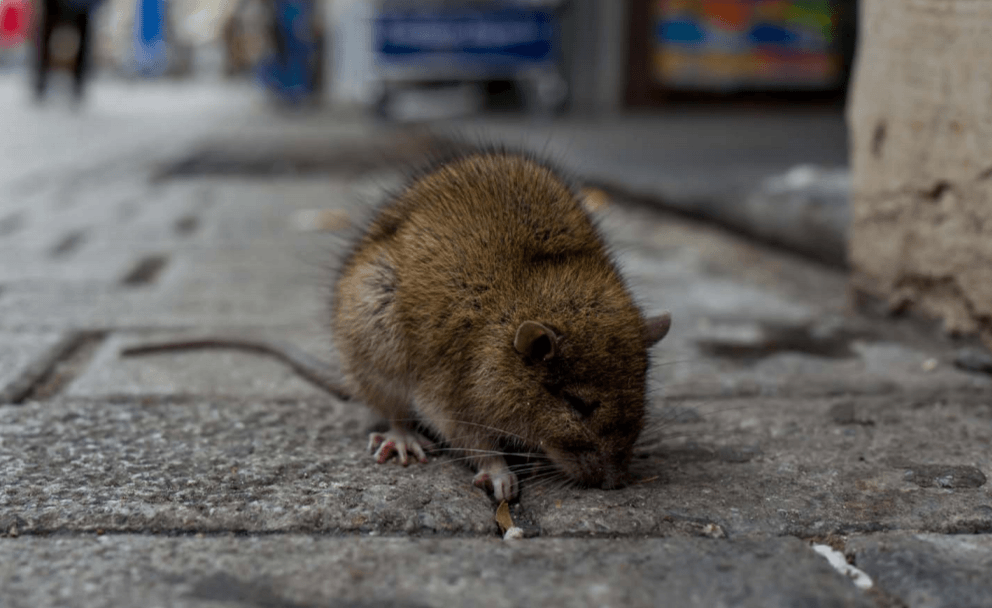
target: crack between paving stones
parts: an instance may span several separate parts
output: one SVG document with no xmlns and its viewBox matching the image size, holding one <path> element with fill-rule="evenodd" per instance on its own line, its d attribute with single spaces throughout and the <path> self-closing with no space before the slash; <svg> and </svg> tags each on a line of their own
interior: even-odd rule
<svg viewBox="0 0 992 608">
<path fill-rule="evenodd" d="M 870 598 L 879 608 L 907 608 L 907 604 L 902 599 L 883 587 L 877 577 L 870 577 L 871 586 L 863 590 L 866 596 Z M 815 544 L 827 545 L 842 554 L 848 564 L 863 574 L 870 576 L 858 567 L 857 553 L 848 553 L 846 547 L 846 539 L 836 536 L 825 538 L 821 536 L 816 540 L 804 540 L 812 549 Z M 842 577 L 847 575 L 835 567 L 835 568 Z"/>
<path fill-rule="evenodd" d="M 145 256 L 139 260 L 132 267 L 124 276 L 120 282 L 122 286 L 129 288 L 139 287 L 154 284 L 169 261 L 168 255 L 154 254 Z"/>
<path fill-rule="evenodd" d="M 149 530 L 139 529 L 74 529 L 70 528 L 36 529 L 30 528 L 19 531 L 13 536 L 4 531 L 0 538 L 19 538 L 23 537 L 44 538 L 79 538 L 102 537 L 195 538 L 253 538 L 291 536 L 304 536 L 326 538 L 415 539 L 469 539 L 492 538 L 493 533 L 467 532 L 437 532 L 409 533 L 398 531 L 367 533 L 336 529 L 327 530 L 293 529 L 271 530 L 217 529 L 208 530 L 190 529 Z M 594 541 L 614 540 L 677 539 L 702 538 L 724 542 L 746 541 L 755 537 L 749 534 L 738 537 L 730 536 L 716 538 L 703 534 L 660 534 L 654 535 L 641 533 L 605 534 L 560 534 L 552 535 L 540 534 L 527 539 L 557 540 L 561 539 Z M 818 544 L 827 544 L 834 547 L 833 543 L 823 542 L 823 536 L 802 536 L 791 534 L 758 535 L 764 538 L 795 538 L 807 545 Z M 899 530 L 887 529 L 869 533 L 859 532 L 860 536 L 867 537 Z M 910 533 L 931 533 L 925 529 L 904 531 Z M 850 564 L 857 566 L 856 560 Z M 495 520 L 492 527 L 497 528 Z"/>
<path fill-rule="evenodd" d="M 256 399 L 240 395 L 209 394 L 205 395 L 182 394 L 109 394 L 94 397 L 86 396 L 79 396 L 67 397 L 59 402 L 66 403 L 122 406 L 132 404 L 139 404 L 143 406 L 174 405 L 189 405 L 206 403 L 220 405 L 242 406 L 247 403 L 280 407 L 296 407 L 303 405 L 326 406 L 329 399 L 335 399 L 328 394 L 328 398 L 320 397 L 289 397 Z"/>
<path fill-rule="evenodd" d="M 798 398 L 807 399 L 841 399 L 849 397 L 889 397 L 902 395 L 915 401 L 924 401 L 934 398 L 968 398 L 987 394 L 987 389 L 980 387 L 959 387 L 952 389 L 942 389 L 931 392 L 919 389 L 904 390 L 896 385 L 884 391 L 873 390 L 865 391 L 850 390 L 834 391 L 825 391 L 821 393 L 791 392 L 781 392 L 774 394 L 758 394 L 750 393 L 713 395 L 709 394 L 675 395 L 661 398 L 660 402 L 678 404 L 700 402 L 707 404 L 733 401 L 750 400 L 762 401 Z M 238 395 L 150 394 L 110 394 L 97 397 L 72 397 L 71 402 L 124 404 L 137 401 L 146 403 L 182 405 L 207 401 L 219 403 L 243 403 L 247 401 L 264 404 L 287 405 L 302 403 L 325 404 L 327 399 L 316 397 L 295 397 L 254 399 Z M 108 328 L 86 333 L 92 336 L 104 336 L 114 330 Z M 14 403 L 21 403 L 26 399 L 22 398 Z M 337 398 L 328 393 L 329 398 Z M 16 393 L 23 394 L 23 389 Z M 32 378 L 38 377 L 33 373 Z M 160 327 L 153 330 L 160 331 Z"/>
<path fill-rule="evenodd" d="M 274 398 L 270 397 L 257 399 L 240 395 L 211 394 L 207 395 L 182 394 L 109 394 L 96 397 L 76 396 L 63 400 L 68 403 L 125 405 L 139 402 L 144 405 L 186 405 L 206 402 L 227 405 L 236 405 L 248 402 L 278 406 L 294 406 L 300 404 L 322 405 L 327 403 L 328 398 L 335 399 L 330 395 L 323 397 L 288 397 Z M 839 399 L 856 396 L 885 397 L 903 396 L 915 403 L 937 398 L 945 400 L 952 399 L 962 399 L 969 400 L 976 397 L 986 397 L 988 389 L 980 387 L 959 387 L 951 390 L 943 389 L 932 395 L 919 389 L 905 390 L 897 388 L 885 393 L 840 393 L 804 394 L 800 396 L 805 399 Z M 708 404 L 717 402 L 755 400 L 754 401 L 784 400 L 796 397 L 788 394 L 776 395 L 733 395 L 689 397 L 676 396 L 663 398 L 659 401 L 668 404 L 681 405 L 698 401 Z M 109 332 L 88 332 L 92 336 L 104 337 Z M 50 368 L 59 362 L 55 361 L 47 364 Z M 703 413 L 704 418 L 711 413 Z"/>
<path fill-rule="evenodd" d="M 49 257 L 54 258 L 62 258 L 69 257 L 85 244 L 87 237 L 87 231 L 83 229 L 68 232 L 52 247 L 49 253 Z"/>
<path fill-rule="evenodd" d="M 233 537 L 242 538 L 292 536 L 308 536 L 332 538 L 355 538 L 410 539 L 419 538 L 442 539 L 464 539 L 491 538 L 493 534 L 472 532 L 450 533 L 440 532 L 419 534 L 415 533 L 393 532 L 377 533 L 373 534 L 356 532 L 349 530 L 318 530 L 298 529 L 276 530 L 245 530 L 241 529 L 219 530 L 175 529 L 158 531 L 117 529 L 112 530 L 94 529 L 75 529 L 58 528 L 54 529 L 33 529 L 19 530 L 15 536 L 0 532 L 0 538 L 14 538 L 27 537 L 86 538 L 96 536 L 116 537 L 121 536 L 134 536 L 158 538 L 176 538 L 197 537 L 206 538 Z M 595 540 L 610 538 L 645 538 L 644 535 L 615 536 L 563 535 L 561 536 L 546 536 L 542 538 L 569 538 Z M 664 538 L 662 535 L 654 538 Z M 495 521 L 492 526 L 496 528 Z"/>
<path fill-rule="evenodd" d="M 72 334 L 64 339 L 52 350 L 52 354 L 38 363 L 36 367 L 27 371 L 11 392 L 9 402 L 16 404 L 37 400 L 47 400 L 58 395 L 82 370 L 95 354 L 98 347 L 106 337 L 106 332 L 83 331 Z"/>
</svg>

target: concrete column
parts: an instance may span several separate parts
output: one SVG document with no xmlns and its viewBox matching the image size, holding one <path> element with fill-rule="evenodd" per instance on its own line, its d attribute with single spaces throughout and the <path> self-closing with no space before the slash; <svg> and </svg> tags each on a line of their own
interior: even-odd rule
<svg viewBox="0 0 992 608">
<path fill-rule="evenodd" d="M 862 0 L 857 55 L 848 113 L 853 178 L 852 209 L 853 220 L 849 252 L 854 288 L 888 299 L 892 309 L 911 310 L 943 319 L 948 332 L 980 335 L 992 347 L 992 2 L 969 0 Z"/>
</svg>

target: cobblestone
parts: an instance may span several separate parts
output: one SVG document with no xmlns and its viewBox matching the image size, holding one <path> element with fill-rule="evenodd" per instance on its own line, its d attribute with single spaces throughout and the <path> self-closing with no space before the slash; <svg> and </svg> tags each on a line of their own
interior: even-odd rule
<svg viewBox="0 0 992 608">
<path fill-rule="evenodd" d="M 853 558 L 858 567 L 870 575 L 879 587 L 883 588 L 909 606 L 924 608 L 947 606 L 979 608 L 988 604 L 989 598 L 988 572 L 992 571 L 992 536 L 951 536 L 931 534 L 896 535 L 886 534 L 870 537 L 852 538 L 846 545 L 847 554 Z M 992 517 L 992 508 L 986 506 L 986 517 Z"/>
<path fill-rule="evenodd" d="M 555 606 L 736 606 L 769 608 L 795 606 L 873 606 L 872 602 L 803 543 L 790 537 L 737 542 L 690 539 L 601 540 L 543 539 L 506 543 L 493 539 L 318 538 L 294 535 L 244 538 L 163 538 L 111 535 L 74 538 L 30 538 L 16 542 L 0 541 L 0 581 L 13 608 L 54 605 L 69 601 L 84 608 L 127 605 L 212 606 L 230 604 L 274 606 L 459 606 L 512 607 L 526 605 Z"/>
<path fill-rule="evenodd" d="M 0 404 L 18 400 L 30 390 L 63 353 L 72 340 L 71 334 L 64 332 L 22 332 L 0 331 Z"/>
</svg>

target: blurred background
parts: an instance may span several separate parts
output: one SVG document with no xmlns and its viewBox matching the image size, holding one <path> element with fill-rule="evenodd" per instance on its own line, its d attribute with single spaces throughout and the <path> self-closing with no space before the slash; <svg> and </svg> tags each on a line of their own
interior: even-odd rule
<svg viewBox="0 0 992 608">
<path fill-rule="evenodd" d="M 48 36 L 50 70 L 74 70 L 81 45 L 95 73 L 122 77 L 248 79 L 280 101 L 355 105 L 395 119 L 433 118 L 489 111 L 600 114 L 688 101 L 721 101 L 732 105 L 772 101 L 782 104 L 843 101 L 853 56 L 856 24 L 853 0 L 105 0 L 0 0 L 0 69 L 7 72 L 35 69 L 45 15 L 57 12 L 69 18 L 57 19 Z M 88 13 L 87 35 L 80 37 L 77 13 Z"/>
<path fill-rule="evenodd" d="M 989 77 L 992 4 L 945 0 L 593 0 L 0 0 L 0 179 L 9 227 L 29 203 L 26 196 L 62 180 L 55 196 L 86 194 L 75 175 L 109 185 L 108 170 L 132 177 L 148 171 L 173 178 L 214 176 L 261 177 L 359 173 L 387 162 L 422 157 L 431 141 L 463 135 L 538 150 L 590 184 L 623 199 L 713 222 L 848 272 L 856 289 L 882 298 L 893 311 L 916 310 L 943 319 L 950 334 L 981 334 L 992 345 L 992 252 L 988 150 L 992 122 Z M 421 139 L 402 139 L 423 124 L 430 128 Z"/>
</svg>

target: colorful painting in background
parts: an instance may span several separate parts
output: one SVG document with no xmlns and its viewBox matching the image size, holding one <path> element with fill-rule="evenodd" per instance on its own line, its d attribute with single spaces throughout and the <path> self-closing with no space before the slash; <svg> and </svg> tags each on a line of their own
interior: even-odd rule
<svg viewBox="0 0 992 608">
<path fill-rule="evenodd" d="M 657 82 L 668 88 L 721 91 L 775 89 L 828 89 L 838 85 L 842 75 L 842 57 L 837 47 L 835 30 L 836 0 L 658 0 L 655 11 L 653 74 Z"/>
</svg>

